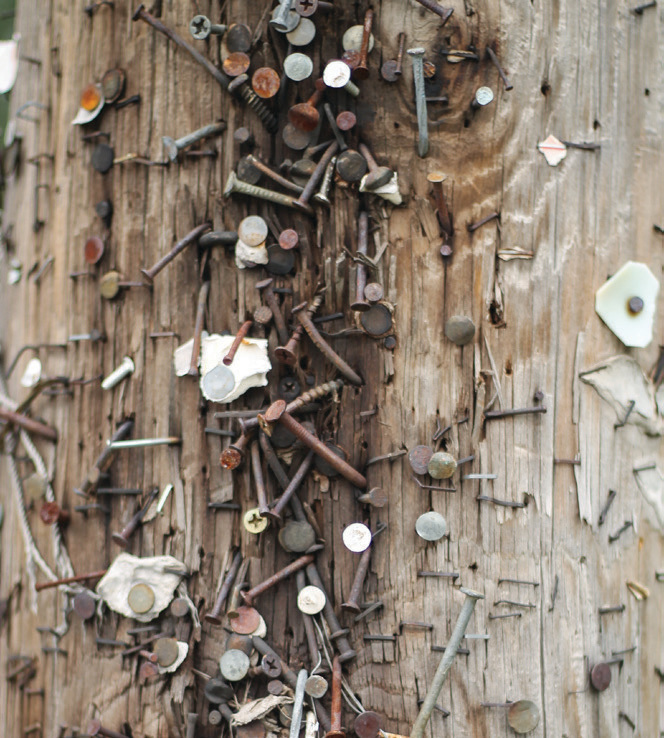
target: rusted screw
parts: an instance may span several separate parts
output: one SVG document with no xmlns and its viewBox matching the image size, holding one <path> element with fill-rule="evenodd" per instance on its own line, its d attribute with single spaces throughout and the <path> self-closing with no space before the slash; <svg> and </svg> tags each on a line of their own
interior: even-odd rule
<svg viewBox="0 0 664 738">
<path fill-rule="evenodd" d="M 238 551 L 234 557 L 228 572 L 223 582 L 213 608 L 205 617 L 206 621 L 216 625 L 220 625 L 223 607 L 230 591 L 243 559 L 242 554 Z"/>
<path fill-rule="evenodd" d="M 358 386 L 363 386 L 363 381 L 359 376 L 329 345 L 320 334 L 307 311 L 302 310 L 296 313 L 297 318 L 303 327 L 312 342 L 331 363 L 335 365 L 342 375 L 350 382 Z"/>
<path fill-rule="evenodd" d="M 351 304 L 351 309 L 355 311 L 364 312 L 368 311 L 371 306 L 364 296 L 364 292 L 367 282 L 367 267 L 360 259 L 356 266 L 356 288 L 355 299 Z M 362 256 L 368 255 L 368 214 L 365 212 L 361 212 L 358 221 L 358 240 L 357 253 Z"/>
<path fill-rule="evenodd" d="M 227 31 L 227 26 L 222 24 L 213 24 L 207 16 L 199 14 L 192 18 L 189 25 L 191 36 L 197 40 L 206 40 L 211 34 L 216 35 L 222 35 Z"/>
<path fill-rule="evenodd" d="M 410 738 L 422 738 L 427 724 L 433 711 L 447 675 L 451 667 L 478 599 L 483 599 L 484 595 L 474 591 L 461 587 L 460 591 L 466 596 L 463 606 L 431 684 L 423 702 L 422 706 L 411 731 Z"/>
<path fill-rule="evenodd" d="M 362 489 L 366 488 L 367 484 L 365 477 L 358 472 L 344 460 L 338 456 L 318 438 L 308 431 L 287 412 L 287 403 L 283 400 L 276 400 L 261 417 L 265 421 L 264 430 L 275 422 L 279 422 L 296 437 L 322 458 L 354 485 Z"/>
<path fill-rule="evenodd" d="M 293 496 L 311 468 L 314 453 L 312 449 L 307 455 L 290 482 L 282 494 L 271 509 L 266 509 L 265 514 L 272 519 L 281 522 L 281 514 Z"/>
<path fill-rule="evenodd" d="M 440 5 L 434 0 L 415 0 L 421 5 L 440 16 L 442 20 L 442 26 L 446 23 L 454 12 L 454 8 L 446 8 Z"/>
<path fill-rule="evenodd" d="M 287 326 L 277 298 L 273 290 L 272 286 L 274 279 L 268 278 L 257 283 L 255 288 L 260 291 L 265 302 L 272 311 L 279 340 L 282 345 L 287 344 L 289 340 L 289 334 Z"/>
<path fill-rule="evenodd" d="M 291 366 L 295 366 L 297 359 L 297 355 L 295 351 L 298 344 L 304 331 L 303 326 L 299 324 L 285 345 L 279 346 L 275 349 L 275 356 L 279 362 Z"/>
<path fill-rule="evenodd" d="M 295 206 L 307 212 L 311 210 L 308 201 L 314 193 L 315 188 L 322 176 L 328 164 L 336 152 L 338 147 L 337 141 L 333 141 L 325 151 L 308 181 L 298 199 L 293 202 Z"/>
<path fill-rule="evenodd" d="M 269 512 L 266 489 L 261 464 L 260 447 L 258 442 L 254 441 L 251 446 L 251 455 L 252 469 L 256 490 L 259 514 L 264 518 Z"/>
<path fill-rule="evenodd" d="M 369 70 L 367 64 L 368 51 L 374 15 L 373 10 L 370 8 L 366 11 L 364 19 L 362 40 L 361 44 L 359 61 L 353 72 L 353 76 L 360 81 L 369 78 Z"/>
<path fill-rule="evenodd" d="M 194 377 L 198 376 L 198 365 L 205 314 L 205 309 L 210 287 L 210 282 L 206 280 L 201 287 L 199 293 L 196 316 L 192 349 L 192 353 L 188 375 Z"/>
<path fill-rule="evenodd" d="M 138 528 L 146 514 L 152 502 L 159 493 L 159 488 L 155 487 L 150 493 L 144 506 L 133 516 L 129 522 L 121 532 L 112 534 L 112 540 L 124 549 L 129 545 L 129 540 Z"/>
<path fill-rule="evenodd" d="M 158 261 L 154 266 L 149 269 L 141 269 L 142 274 L 147 278 L 149 282 L 152 282 L 155 276 L 177 256 L 181 252 L 190 244 L 198 239 L 202 234 L 211 229 L 211 222 L 205 222 L 195 228 L 173 247 L 173 249 Z"/>
<path fill-rule="evenodd" d="M 58 503 L 53 501 L 54 502 L 45 502 L 40 509 L 40 518 L 45 524 L 50 525 L 58 524 L 61 525 L 68 525 L 70 518 L 70 514 L 61 508 Z"/>
<path fill-rule="evenodd" d="M 243 460 L 246 448 L 250 439 L 250 433 L 243 433 L 236 441 L 223 451 L 220 457 L 220 463 L 223 468 L 230 470 L 237 468 Z"/>
<path fill-rule="evenodd" d="M 287 566 L 280 570 L 270 577 L 249 590 L 240 592 L 242 598 L 248 606 L 252 606 L 255 598 L 294 573 L 312 563 L 314 559 L 314 555 L 308 554 L 297 559 Z"/>
<path fill-rule="evenodd" d="M 100 721 L 94 718 L 87 726 L 86 733 L 90 736 L 103 736 L 106 738 L 129 738 L 126 735 L 103 727 Z"/>
<path fill-rule="evenodd" d="M 228 90 L 233 93 L 237 93 L 245 102 L 245 103 L 255 111 L 269 132 L 274 133 L 278 126 L 278 121 L 260 97 L 254 91 L 248 83 L 249 79 L 247 74 L 241 74 L 229 83 Z"/>
<path fill-rule="evenodd" d="M 231 365 L 238 350 L 242 342 L 248 333 L 253 324 L 253 320 L 246 320 L 240 327 L 232 344 L 228 352 L 223 359 L 223 364 L 227 366 Z"/>
<path fill-rule="evenodd" d="M 399 34 L 399 45 L 397 59 L 384 62 L 381 68 L 381 74 L 384 80 L 390 82 L 396 82 L 402 74 L 403 55 L 406 36 L 403 32 Z"/>
<path fill-rule="evenodd" d="M 364 187 L 368 190 L 375 190 L 389 183 L 394 175 L 392 170 L 385 166 L 378 166 L 375 159 L 366 145 L 362 143 L 357 147 L 366 160 L 370 171 L 364 181 Z"/>
</svg>

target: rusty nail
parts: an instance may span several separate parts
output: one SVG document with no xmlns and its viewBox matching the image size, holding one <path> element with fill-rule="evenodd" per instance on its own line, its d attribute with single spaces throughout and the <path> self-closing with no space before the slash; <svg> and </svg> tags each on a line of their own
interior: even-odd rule
<svg viewBox="0 0 664 738">
<path fill-rule="evenodd" d="M 280 343 L 283 345 L 288 343 L 289 339 L 289 334 L 287 326 L 277 298 L 274 292 L 272 285 L 274 280 L 272 278 L 268 278 L 257 283 L 255 286 L 260 291 L 265 302 L 272 311 L 275 325 Z"/>
<path fill-rule="evenodd" d="M 192 349 L 192 353 L 188 375 L 194 377 L 198 376 L 198 365 L 204 321 L 206 305 L 210 287 L 210 281 L 205 281 L 201 287 L 199 292 L 196 316 Z"/>
<path fill-rule="evenodd" d="M 140 525 L 154 499 L 156 498 L 159 492 L 159 488 L 155 487 L 151 491 L 146 502 L 140 510 L 131 518 L 129 522 L 121 532 L 112 534 L 112 539 L 115 543 L 123 548 L 127 548 L 130 539 Z"/>
<path fill-rule="evenodd" d="M 275 585 L 300 569 L 305 567 L 312 563 L 314 559 L 313 555 L 304 555 L 282 569 L 278 571 L 270 577 L 249 590 L 240 592 L 241 596 L 247 605 L 252 606 L 255 598 Z"/>
<path fill-rule="evenodd" d="M 221 616 L 224 604 L 234 581 L 243 559 L 242 554 L 238 551 L 234 557 L 227 574 L 223 581 L 214 605 L 210 613 L 205 615 L 205 620 L 216 625 L 221 625 Z"/>
<path fill-rule="evenodd" d="M 369 42 L 371 34 L 374 14 L 370 7 L 366 12 L 364 17 L 362 41 L 361 43 L 359 61 L 353 72 L 353 76 L 360 81 L 369 78 L 369 70 L 367 65 L 367 61 L 369 46 Z"/>
<path fill-rule="evenodd" d="M 228 352 L 223 359 L 223 364 L 227 366 L 231 365 L 234 359 L 236 353 L 253 324 L 253 320 L 247 320 L 241 325 L 231 346 Z"/>
<path fill-rule="evenodd" d="M 142 274 L 151 282 L 153 281 L 155 276 L 179 254 L 183 250 L 194 241 L 196 241 L 202 234 L 211 229 L 212 225 L 210 222 L 205 222 L 192 230 L 180 241 L 163 257 L 150 269 L 141 269 Z"/>
</svg>

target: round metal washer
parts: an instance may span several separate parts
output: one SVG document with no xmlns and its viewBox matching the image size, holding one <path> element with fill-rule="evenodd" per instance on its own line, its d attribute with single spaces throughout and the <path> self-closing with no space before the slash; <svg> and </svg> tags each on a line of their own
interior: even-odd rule
<svg viewBox="0 0 664 738">
<path fill-rule="evenodd" d="M 447 532 L 447 524 L 445 518 L 435 511 L 431 511 L 419 516 L 415 526 L 417 534 L 426 541 L 436 541 L 441 539 Z"/>
<path fill-rule="evenodd" d="M 342 40 L 342 46 L 345 51 L 360 51 L 361 49 L 364 29 L 362 24 L 350 26 L 343 35 Z M 374 47 L 374 37 L 371 33 L 369 39 L 368 52 L 370 53 Z"/>
<path fill-rule="evenodd" d="M 392 315 L 389 309 L 384 305 L 379 303 L 373 306 L 367 311 L 360 314 L 360 322 L 365 331 L 370 335 L 375 336 L 381 336 L 388 332 L 392 327 Z"/>
<path fill-rule="evenodd" d="M 268 262 L 264 267 L 270 274 L 279 275 L 284 275 L 288 274 L 294 269 L 295 263 L 295 253 L 291 250 L 286 250 L 277 244 L 267 247 L 268 257 Z"/>
<path fill-rule="evenodd" d="M 248 216 L 241 221 L 238 227 L 238 233 L 239 239 L 248 246 L 253 247 L 259 246 L 265 242 L 268 234 L 268 228 L 267 224 L 263 218 L 259 216 Z"/>
<path fill-rule="evenodd" d="M 218 704 L 232 698 L 234 694 L 232 688 L 224 680 L 217 678 L 213 678 L 208 680 L 205 686 L 204 691 L 205 696 L 208 701 L 214 704 Z"/>
<path fill-rule="evenodd" d="M 247 52 L 251 49 L 252 35 L 251 29 L 246 24 L 234 24 L 228 30 L 225 37 L 226 46 L 229 52 Z"/>
<path fill-rule="evenodd" d="M 359 738 L 376 738 L 377 735 L 382 726 L 380 716 L 376 713 L 372 711 L 365 711 L 357 716 L 354 722 L 354 731 Z"/>
<path fill-rule="evenodd" d="M 315 544 L 316 538 L 315 533 L 312 527 L 306 520 L 300 521 L 293 520 L 288 522 L 279 532 L 278 539 L 283 548 L 287 551 L 295 553 L 300 553 L 306 551 Z"/>
<path fill-rule="evenodd" d="M 516 733 L 523 734 L 532 731 L 539 724 L 539 709 L 532 701 L 526 700 L 521 700 L 509 706 L 508 713 L 508 723 Z"/>
<path fill-rule="evenodd" d="M 295 10 L 290 9 L 286 18 L 284 27 L 282 28 L 273 25 L 272 27 L 277 31 L 284 33 L 288 33 L 294 30 L 299 24 L 302 19 Z M 273 20 L 280 10 L 280 4 L 273 10 L 271 17 Z"/>
<path fill-rule="evenodd" d="M 312 698 L 319 699 L 325 695 L 328 689 L 328 683 L 326 679 L 319 675 L 312 675 L 305 681 L 305 693 Z"/>
<path fill-rule="evenodd" d="M 179 655 L 178 641 L 174 638 L 161 638 L 154 642 L 153 650 L 157 655 L 157 662 L 159 666 L 164 667 L 171 666 L 177 659 Z"/>
<path fill-rule="evenodd" d="M 249 657 L 242 651 L 232 649 L 225 652 L 220 659 L 220 670 L 223 677 L 229 681 L 240 681 L 246 676 L 249 669 L 250 663 Z"/>
<path fill-rule="evenodd" d="M 434 479 L 448 479 L 452 477 L 457 467 L 457 463 L 454 457 L 450 453 L 439 451 L 432 455 L 428 463 L 427 469 L 430 476 Z"/>
<path fill-rule="evenodd" d="M 359 182 L 369 169 L 365 158 L 359 152 L 349 149 L 338 155 L 336 166 L 338 174 L 348 183 Z"/>
<path fill-rule="evenodd" d="M 310 57 L 299 52 L 290 54 L 284 59 L 283 70 L 286 76 L 293 81 L 298 82 L 308 78 L 312 75 L 314 66 Z"/>
<path fill-rule="evenodd" d="M 316 26 L 309 18 L 301 17 L 299 23 L 295 29 L 286 33 L 286 37 L 291 45 L 297 47 L 305 46 L 312 42 L 316 35 Z"/>
<path fill-rule="evenodd" d="M 284 127 L 282 131 L 282 137 L 285 145 L 294 150 L 304 150 L 309 145 L 312 135 L 312 133 L 300 130 L 294 126 L 289 122 Z"/>
<path fill-rule="evenodd" d="M 236 611 L 238 615 L 230 621 L 230 626 L 233 631 L 238 634 L 247 635 L 254 632 L 260 623 L 260 616 L 258 612 L 255 608 L 246 606 L 239 606 Z"/>
<path fill-rule="evenodd" d="M 326 597 L 324 591 L 313 585 L 309 585 L 302 588 L 298 594 L 297 603 L 298 609 L 302 612 L 309 615 L 314 615 L 320 612 L 324 609 L 326 602 Z"/>
<path fill-rule="evenodd" d="M 100 173 L 105 173 L 112 169 L 114 157 L 114 149 L 107 144 L 99 143 L 93 150 L 91 159 L 93 168 Z"/>
<path fill-rule="evenodd" d="M 424 445 L 419 445 L 409 451 L 408 458 L 411 467 L 415 474 L 426 474 L 428 471 L 428 464 L 433 454 L 433 449 Z"/>
<path fill-rule="evenodd" d="M 128 594 L 127 601 L 130 608 L 137 614 L 143 614 L 148 612 L 154 604 L 155 600 L 155 594 L 153 589 L 148 585 L 144 583 L 139 583 L 132 586 Z"/>
<path fill-rule="evenodd" d="M 352 523 L 345 528 L 342 534 L 342 540 L 347 549 L 355 553 L 360 553 L 364 551 L 371 545 L 372 535 L 370 529 L 362 523 Z"/>
<path fill-rule="evenodd" d="M 88 620 L 94 616 L 96 609 L 96 603 L 93 597 L 88 592 L 84 591 L 76 594 L 73 601 L 73 608 L 77 615 L 83 620 Z"/>
<path fill-rule="evenodd" d="M 202 376 L 202 383 L 203 389 L 207 397 L 212 401 L 221 401 L 232 391 L 235 385 L 235 378 L 231 370 L 223 365 L 218 365 Z"/>
<path fill-rule="evenodd" d="M 332 478 L 339 476 L 339 472 L 320 456 L 316 455 L 314 462 L 316 469 L 325 476 Z M 330 441 L 325 442 L 325 446 L 333 452 L 338 457 L 345 461 L 347 460 L 347 454 L 342 448 Z"/>
<path fill-rule="evenodd" d="M 107 103 L 112 103 L 119 99 L 123 92 L 125 87 L 126 77 L 125 71 L 119 68 L 115 68 L 107 71 L 102 77 L 101 84 L 103 95 Z"/>
<path fill-rule="evenodd" d="M 606 663 L 598 663 L 592 667 L 590 674 L 590 680 L 593 687 L 596 691 L 601 692 L 607 689 L 610 685 L 612 676 L 611 673 L 610 665 Z"/>
</svg>

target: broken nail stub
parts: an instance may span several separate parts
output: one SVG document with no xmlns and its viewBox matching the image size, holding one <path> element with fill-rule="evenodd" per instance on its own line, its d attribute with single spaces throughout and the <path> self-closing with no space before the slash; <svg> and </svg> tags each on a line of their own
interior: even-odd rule
<svg viewBox="0 0 664 738">
<path fill-rule="evenodd" d="M 653 328 L 659 283 L 646 264 L 628 261 L 603 285 L 597 291 L 595 297 L 595 309 L 598 315 L 617 337 L 628 347 L 647 347 L 652 340 Z"/>
</svg>

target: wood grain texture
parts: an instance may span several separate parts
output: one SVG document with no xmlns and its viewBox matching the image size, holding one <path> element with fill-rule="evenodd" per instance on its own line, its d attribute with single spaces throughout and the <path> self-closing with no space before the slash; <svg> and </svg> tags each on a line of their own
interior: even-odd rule
<svg viewBox="0 0 664 738">
<path fill-rule="evenodd" d="M 374 2 L 376 47 L 369 58 L 371 77 L 358 100 L 331 92 L 331 102 L 355 111 L 376 158 L 397 170 L 404 206 L 394 208 L 366 199 L 375 228 L 368 252 L 388 242 L 375 275 L 394 307 L 396 352 L 360 334 L 329 339 L 367 382 L 361 389 L 346 387 L 332 413 L 319 415 L 320 432 L 344 447 L 358 469 L 371 457 L 430 442 L 438 417 L 443 425 L 470 416 L 445 436 L 444 446 L 457 457 L 476 456 L 460 473 L 495 473 L 495 481 L 456 480 L 457 493 L 421 490 L 404 458 L 367 467 L 368 483 L 388 490 L 389 506 L 379 511 L 362 509 L 347 482 L 310 477 L 299 493 L 317 515 L 327 546 L 317 563 L 338 611 L 348 593 L 358 561 L 340 542 L 344 526 L 361 519 L 390 526 L 376 542 L 363 599 L 384 601 L 384 609 L 357 626 L 344 614 L 358 657 L 346 674 L 365 707 L 383 715 L 385 729 L 407 735 L 440 657 L 430 646 L 446 644 L 463 600 L 451 579 L 418 579 L 417 570 L 459 571 L 458 584 L 485 592 L 468 629 L 490 640 L 467 639 L 438 702 L 452 714 L 432 717 L 430 735 L 512 736 L 501 708 L 482 709 L 479 702 L 532 699 L 542 711 L 534 736 L 657 736 L 664 727 L 662 686 L 653 669 L 664 666 L 661 583 L 653 578 L 664 557 L 663 535 L 651 526 L 631 470 L 638 461 L 661 461 L 662 442 L 628 426 L 614 430 L 615 414 L 576 374 L 620 352 L 633 354 L 647 373 L 656 360 L 662 321 L 649 348 L 626 350 L 594 313 L 594 291 L 628 259 L 643 261 L 662 280 L 662 237 L 651 230 L 664 211 L 662 8 L 633 15 L 627 3 L 452 1 L 455 12 L 447 26 L 412 0 Z M 18 286 L 6 286 L 7 259 L 1 267 L 4 367 L 25 342 L 64 342 L 70 334 L 104 329 L 109 341 L 40 353 L 47 375 L 105 376 L 129 354 L 137 365 L 133 376 L 109 393 L 94 385 L 75 387 L 73 397 L 41 398 L 32 410 L 60 431 L 57 449 L 39 444 L 53 468 L 56 498 L 69 508 L 81 501 L 73 493 L 120 419 L 135 413 L 134 437 L 179 435 L 182 447 L 120 453 L 112 467 L 112 483 L 130 487 L 176 485 L 164 512 L 137 534 L 130 551 L 144 556 L 172 554 L 191 569 L 190 594 L 203 613 L 210 607 L 229 549 L 239 544 L 249 560 L 252 585 L 289 562 L 272 531 L 257 538 L 243 530 L 239 513 L 207 509 L 208 500 L 234 500 L 245 510 L 256 502 L 248 463 L 232 474 L 219 467 L 220 438 L 203 434 L 219 407 L 204 403 L 195 380 L 173 377 L 172 352 L 193 333 L 202 257 L 192 245 L 155 279 L 154 290 L 130 289 L 113 303 L 100 299 L 96 279 L 69 280 L 69 272 L 83 269 L 83 245 L 87 236 L 104 232 L 93 205 L 107 196 L 116 208 L 99 272 L 116 269 L 133 281 L 196 225 L 210 218 L 217 229 L 234 229 L 245 214 L 269 215 L 299 231 L 301 244 L 296 275 L 276 282 L 294 288 L 283 309 L 311 297 L 319 281 L 328 287 L 321 313 L 345 310 L 347 319 L 328 326 L 331 333 L 356 324 L 348 306 L 354 292 L 354 268 L 345 249 L 354 252 L 360 201 L 353 190 L 334 188 L 334 208 L 317 219 L 243 199 L 221 199 L 226 178 L 240 155 L 231 135 L 238 125 L 250 126 L 266 161 L 298 157 L 267 135 L 255 115 L 229 98 L 188 56 L 142 23 L 132 23 L 133 4 L 120 0 L 88 17 L 77 5 L 22 0 L 17 9 L 23 51 L 43 64 L 21 63 L 11 109 L 35 98 L 49 105 L 36 124 L 20 120 L 24 159 L 46 151 L 55 155 L 38 167 L 25 163 L 6 191 L 3 225 L 25 273 Z M 129 722 L 135 738 L 184 736 L 183 715 L 198 711 L 201 736 L 220 735 L 206 722 L 201 680 L 186 670 L 172 680 L 139 686 L 136 663 L 95 645 L 94 636 L 125 639 L 130 624 L 109 613 L 92 627 L 73 617 L 59 656 L 40 652 L 53 641 L 34 627 L 62 623 L 63 594 L 40 593 L 38 613 L 31 612 L 21 535 L 3 459 L 0 598 L 12 597 L 0 638 L 0 662 L 18 651 L 38 658 L 37 675 L 29 686 L 45 688 L 45 697 L 27 696 L 0 678 L 0 723 L 9 737 L 38 722 L 50 738 L 62 723 L 84 727 L 96 711 L 114 730 Z M 89 164 L 93 146 L 70 127 L 82 87 L 116 65 L 127 69 L 127 95 L 141 93 L 141 105 L 103 112 L 97 129 L 108 132 L 117 157 L 130 152 L 162 160 L 161 135 L 176 137 L 222 117 L 228 130 L 204 145 L 219 149 L 217 158 L 185 158 L 166 168 L 122 163 L 102 177 Z M 431 106 L 431 155 L 418 159 L 410 61 L 396 86 L 379 81 L 380 62 L 395 57 L 401 29 L 409 47 L 423 45 L 432 61 L 439 47 L 479 49 L 480 62 L 440 63 L 449 106 Z M 232 256 L 217 247 L 209 255 L 211 286 L 205 329 L 234 332 L 261 300 L 254 286 L 264 273 L 237 270 Z M 111 517 L 74 515 L 65 537 L 76 573 L 104 568 L 118 552 L 110 537 L 133 515 L 135 500 L 111 499 Z M 270 640 L 294 666 L 309 659 L 292 581 L 258 598 Z M 189 39 L 188 23 L 195 11 L 256 27 L 266 3 L 177 2 L 155 3 L 163 21 Z M 315 63 L 339 56 L 342 31 L 361 20 L 368 3 L 336 0 L 333 16 L 316 15 L 320 39 L 312 47 Z M 427 172 L 441 169 L 455 228 L 453 258 L 444 264 L 430 235 L 435 224 Z M 223 650 L 226 632 L 206 624 L 185 665 L 212 675 Z M 481 423 L 481 412 L 499 386 L 504 408 L 530 406 L 536 391 L 543 391 L 547 413 Z M 586 691 L 587 666 L 633 646 L 604 694 Z M 599 151 L 570 150 L 558 168 L 549 168 L 535 145 L 552 133 L 562 140 L 599 142 Z M 416 517 L 431 508 L 445 515 L 451 537 L 428 545 L 414 534 Z M 470 315 L 478 328 L 474 343 L 461 349 L 444 339 L 443 324 L 452 314 Z M 320 383 L 336 376 L 304 337 L 304 368 Z M 433 623 L 432 632 L 405 628 L 394 643 L 364 643 L 364 633 L 398 634 L 402 619 Z M 264 24 L 253 65 L 277 64 L 270 33 Z M 49 559 L 51 541 L 35 510 L 28 514 L 40 551 Z M 493 47 L 515 87 L 506 93 L 483 49 Z M 494 89 L 495 103 L 471 114 L 469 105 L 480 84 Z M 527 493 L 528 507 L 511 510 L 473 499 L 479 494 L 519 502 Z M 488 619 L 513 610 L 499 599 L 535 604 L 518 618 Z M 41 231 L 32 232 L 34 185 L 49 183 L 40 193 Z M 637 603 L 624 584 L 630 578 L 650 587 L 650 598 Z M 500 261 L 500 248 L 532 250 L 533 260 Z M 14 400 L 25 396 L 18 382 L 30 355 L 23 356 L 9 383 Z M 287 105 L 309 98 L 312 80 L 289 90 Z M 268 398 L 255 389 L 232 407 L 260 407 Z M 602 528 L 596 523 L 610 488 L 619 491 Z M 36 285 L 27 273 L 51 254 L 55 259 Z M 465 227 L 497 209 L 501 216 L 470 234 Z M 607 538 L 632 516 L 636 525 L 613 544 Z M 272 371 L 267 396 L 275 400 L 281 369 Z M 538 587 L 497 582 L 499 577 L 538 581 Z M 599 617 L 598 607 L 619 604 L 626 611 Z M 180 338 L 149 339 L 149 332 L 173 330 Z M 581 466 L 554 464 L 554 458 L 578 456 Z M 197 46 L 218 62 L 217 43 Z M 634 733 L 618 714 L 623 711 L 637 726 Z"/>
</svg>

